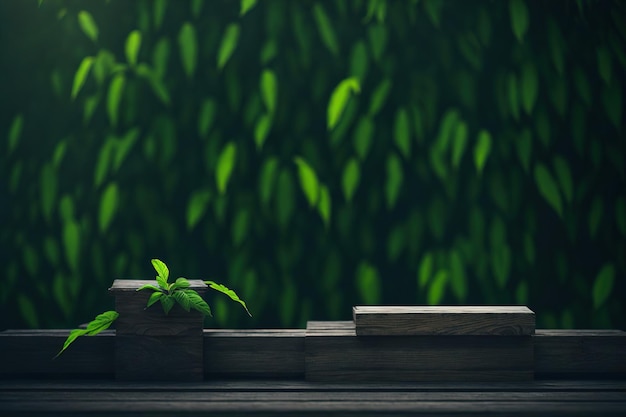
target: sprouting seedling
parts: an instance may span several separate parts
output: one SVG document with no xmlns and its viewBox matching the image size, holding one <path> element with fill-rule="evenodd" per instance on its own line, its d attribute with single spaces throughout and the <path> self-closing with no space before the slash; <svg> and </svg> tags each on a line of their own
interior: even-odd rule
<svg viewBox="0 0 626 417">
<path fill-rule="evenodd" d="M 150 307 L 158 301 L 160 301 L 166 316 L 177 302 L 188 313 L 192 308 L 207 316 L 212 316 L 208 305 L 196 291 L 190 288 L 190 283 L 186 278 L 178 277 L 175 282 L 169 283 L 169 270 L 166 264 L 158 259 L 151 259 L 152 264 L 157 273 L 156 280 L 158 286 L 150 284 L 144 285 L 135 291 L 150 289 L 154 291 L 148 299 L 146 308 Z M 83 329 L 75 329 L 71 331 L 62 348 L 57 354 L 55 358 L 65 351 L 79 336 L 94 336 L 109 328 L 119 315 L 116 311 L 107 311 L 99 315 Z M 209 287 L 228 296 L 234 301 L 242 305 L 248 315 L 252 316 L 244 301 L 240 299 L 234 291 L 221 284 L 210 281 L 204 281 Z"/>
</svg>

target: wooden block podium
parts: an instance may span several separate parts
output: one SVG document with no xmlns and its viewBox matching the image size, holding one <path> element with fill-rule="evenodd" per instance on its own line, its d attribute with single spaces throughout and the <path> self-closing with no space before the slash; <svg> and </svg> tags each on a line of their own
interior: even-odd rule
<svg viewBox="0 0 626 417">
<path fill-rule="evenodd" d="M 519 381 L 532 380 L 534 376 L 534 359 L 533 336 L 535 328 L 535 315 L 529 308 L 521 306 L 501 307 L 474 306 L 444 307 L 367 306 L 353 308 L 354 321 L 336 322 L 308 322 L 305 337 L 305 373 L 307 380 L 314 381 L 404 382 L 459 381 Z"/>
</svg>

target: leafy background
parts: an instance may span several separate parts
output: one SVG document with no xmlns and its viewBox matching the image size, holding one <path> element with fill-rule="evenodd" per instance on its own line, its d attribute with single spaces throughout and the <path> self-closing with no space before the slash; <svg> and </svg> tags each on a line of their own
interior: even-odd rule
<svg viewBox="0 0 626 417">
<path fill-rule="evenodd" d="M 254 314 L 252 320 L 223 298 L 208 299 L 216 315 L 211 326 L 303 327 L 308 319 L 350 319 L 352 304 L 528 304 L 537 314 L 538 327 L 625 327 L 626 227 L 625 141 L 623 115 L 626 56 L 626 7 L 621 1 L 530 1 L 348 0 L 342 1 L 242 0 L 131 0 L 3 0 L 0 4 L 0 62 L 2 109 L 0 116 L 0 263 L 1 267 L 0 327 L 74 327 L 113 305 L 106 291 L 115 277 L 152 278 L 150 258 L 164 259 L 176 277 L 213 279 L 237 290 Z"/>
</svg>

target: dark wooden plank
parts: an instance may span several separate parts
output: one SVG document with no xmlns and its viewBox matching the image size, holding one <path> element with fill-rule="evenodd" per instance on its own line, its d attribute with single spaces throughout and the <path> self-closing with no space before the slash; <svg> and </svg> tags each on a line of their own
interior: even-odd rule
<svg viewBox="0 0 626 417">
<path fill-rule="evenodd" d="M 158 283 L 154 280 L 146 280 L 124 279 L 116 279 L 113 283 L 109 290 L 113 295 L 123 292 L 136 292 L 136 290 L 144 285 L 148 284 L 153 285 L 158 287 Z M 190 286 L 189 288 L 198 291 L 204 291 L 209 287 L 201 280 L 189 280 Z M 149 292 L 149 290 L 145 290 Z"/>
<path fill-rule="evenodd" d="M 266 330 L 218 330 L 204 329 L 204 365 L 206 378 L 304 378 L 304 330 L 288 329 Z"/>
<path fill-rule="evenodd" d="M 626 414 L 626 394 L 623 383 L 569 382 L 532 382 L 512 384 L 518 388 L 504 392 L 499 389 L 507 384 L 445 384 L 433 390 L 433 384 L 405 384 L 396 390 L 385 384 L 351 385 L 349 391 L 341 390 L 344 385 L 259 381 L 227 382 L 219 381 L 191 384 L 159 383 L 124 384 L 117 382 L 76 383 L 72 385 L 37 381 L 28 385 L 22 382 L 16 386 L 0 382 L 0 415 L 46 416 L 50 415 L 139 416 L 181 415 L 188 416 L 217 415 L 279 415 L 283 416 L 320 415 L 384 415 L 403 416 L 414 415 L 457 416 L 462 415 L 519 416 L 535 415 L 550 416 L 622 416 Z M 598 385 L 604 388 L 610 386 L 622 390 L 604 391 L 593 388 Z M 550 391 L 542 390 L 548 385 L 556 389 Z"/>
<path fill-rule="evenodd" d="M 357 337 L 354 322 L 308 322 L 305 340 L 305 378 L 311 381 L 505 381 L 528 380 L 533 379 L 533 355 L 532 340 L 530 336 L 407 336 L 381 337 L 375 336 Z"/>
<path fill-rule="evenodd" d="M 81 337 L 76 340 L 70 348 L 57 358 L 53 359 L 62 347 L 65 340 L 69 334 L 70 330 L 7 330 L 0 333 L 0 378 L 47 376 L 58 377 L 81 377 L 92 376 L 102 378 L 112 378 L 114 373 L 114 353 L 115 331 L 107 330 L 95 336 Z"/>
<path fill-rule="evenodd" d="M 512 336 L 533 335 L 535 328 L 535 314 L 526 306 L 357 306 L 352 308 L 357 335 L 362 336 L 443 335 L 494 335 Z"/>
<path fill-rule="evenodd" d="M 542 330 L 538 329 L 534 337 L 535 361 L 535 372 L 539 377 L 592 378 L 590 377 L 605 378 L 626 377 L 626 332 L 618 330 Z"/>
</svg>

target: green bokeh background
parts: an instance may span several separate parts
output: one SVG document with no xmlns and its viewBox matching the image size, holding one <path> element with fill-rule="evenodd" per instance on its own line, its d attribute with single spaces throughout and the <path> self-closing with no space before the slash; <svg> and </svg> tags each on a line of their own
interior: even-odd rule
<svg viewBox="0 0 626 417">
<path fill-rule="evenodd" d="M 206 325 L 236 327 L 304 327 L 307 320 L 350 320 L 351 306 L 361 304 L 526 304 L 537 313 L 538 328 L 626 328 L 624 301 L 626 290 L 626 145 L 623 116 L 626 57 L 626 6 L 620 1 L 257 0 L 109 0 L 1 0 L 0 5 L 0 221 L 0 328 L 35 327 L 75 327 L 114 305 L 106 290 L 115 278 L 153 278 L 150 258 L 165 260 L 173 275 L 221 281 L 244 297 L 255 317 L 251 318 L 219 295 L 208 299 L 216 317 Z"/>
</svg>

